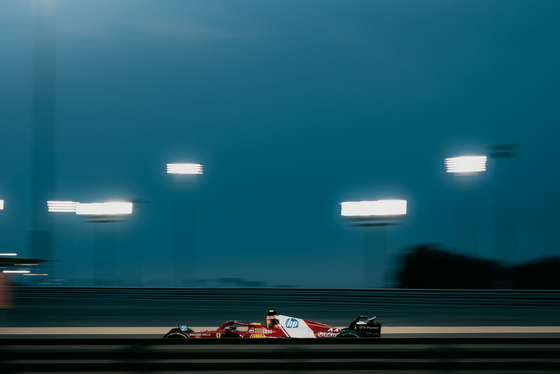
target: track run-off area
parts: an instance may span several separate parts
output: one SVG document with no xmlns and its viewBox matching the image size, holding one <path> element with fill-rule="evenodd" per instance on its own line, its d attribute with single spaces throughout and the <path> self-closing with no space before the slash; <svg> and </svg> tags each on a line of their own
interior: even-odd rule
<svg viewBox="0 0 560 374">
<path fill-rule="evenodd" d="M 0 364 L 3 373 L 26 373 L 63 372 L 82 373 L 210 372 L 240 372 L 279 373 L 296 372 L 313 373 L 317 372 L 338 373 L 350 372 L 385 373 L 507 373 L 541 373 L 558 372 L 560 368 L 560 339 L 554 338 L 396 338 L 330 339 L 88 339 L 0 339 Z"/>
</svg>

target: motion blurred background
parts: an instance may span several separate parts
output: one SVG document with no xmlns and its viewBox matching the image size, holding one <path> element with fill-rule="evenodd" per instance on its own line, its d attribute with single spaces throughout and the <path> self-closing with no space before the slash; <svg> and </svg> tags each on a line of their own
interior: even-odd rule
<svg viewBox="0 0 560 374">
<path fill-rule="evenodd" d="M 30 273 L 8 274 L 12 283 L 22 285 L 141 287 L 271 287 L 350 288 L 416 287 L 439 288 L 559 288 L 554 278 L 528 286 L 523 268 L 538 269 L 535 274 L 558 274 L 559 181 L 558 172 L 560 57 L 560 2 L 553 0 L 388 1 L 288 0 L 279 1 L 111 0 L 0 0 L 0 200 L 0 250 L 6 258 L 18 257 L 49 260 L 38 265 L 15 265 L 7 259 L 4 270 L 24 270 Z M 407 201 L 407 214 L 390 226 L 361 226 L 342 219 L 340 202 L 402 198 Z M 102 202 L 115 200 L 133 202 L 133 214 L 108 218 L 47 211 L 47 201 Z M 445 158 L 466 155 L 487 156 L 486 171 L 464 176 L 446 172 Z M 186 180 L 165 171 L 168 163 L 201 163 L 204 172 Z"/>
</svg>

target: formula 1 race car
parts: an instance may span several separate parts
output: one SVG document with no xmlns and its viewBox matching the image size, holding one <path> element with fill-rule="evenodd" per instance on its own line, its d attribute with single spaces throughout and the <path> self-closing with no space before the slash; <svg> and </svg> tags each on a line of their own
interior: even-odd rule
<svg viewBox="0 0 560 374">
<path fill-rule="evenodd" d="M 270 310 L 267 315 L 265 324 L 243 322 L 236 320 L 227 321 L 215 330 L 211 330 L 196 332 L 184 324 L 170 330 L 163 338 L 349 338 L 372 337 L 380 337 L 381 329 L 381 324 L 374 322 L 376 317 L 359 316 L 346 328 L 340 329 L 326 324 L 278 314 L 276 310 Z"/>
</svg>

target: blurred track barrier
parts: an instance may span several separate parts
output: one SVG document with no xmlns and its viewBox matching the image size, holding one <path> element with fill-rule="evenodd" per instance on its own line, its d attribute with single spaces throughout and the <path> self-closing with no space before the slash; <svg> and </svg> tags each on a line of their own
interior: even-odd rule
<svg viewBox="0 0 560 374">
<path fill-rule="evenodd" d="M 461 372 L 524 372 L 531 373 L 560 371 L 560 339 L 502 339 L 498 338 L 480 339 L 442 339 L 438 338 L 418 339 L 292 339 L 236 340 L 106 339 L 20 339 L 12 340 L 0 339 L 0 365 L 3 373 L 56 372 L 90 373 L 95 372 L 135 372 L 208 371 L 308 372 L 317 371 L 338 372 L 365 371 L 433 373 L 456 371 Z"/>
<path fill-rule="evenodd" d="M 190 289 L 170 288 L 116 288 L 50 287 L 16 287 L 15 294 L 17 300 L 42 299 L 53 300 L 57 298 L 68 300 L 91 299 L 144 300 L 177 300 L 204 303 L 218 302 L 223 305 L 229 301 L 236 302 L 241 299 L 248 303 L 256 303 L 265 305 L 286 303 L 291 305 L 298 304 L 358 305 L 363 306 L 368 304 L 378 306 L 389 305 L 466 306 L 476 305 L 480 306 L 560 308 L 560 290 L 453 290 L 391 289 L 343 289 L 255 288 L 194 288 Z"/>
<path fill-rule="evenodd" d="M 4 327 L 127 327 L 174 326 L 178 324 L 193 326 L 218 326 L 226 320 L 237 319 L 252 322 L 263 322 L 266 311 L 273 308 L 287 314 L 336 326 L 346 326 L 359 315 L 377 316 L 379 322 L 386 327 L 395 326 L 559 326 L 560 291 L 425 290 L 377 289 L 286 289 L 264 288 L 206 288 L 190 289 L 144 288 L 14 287 L 14 309 L 8 311 Z"/>
</svg>

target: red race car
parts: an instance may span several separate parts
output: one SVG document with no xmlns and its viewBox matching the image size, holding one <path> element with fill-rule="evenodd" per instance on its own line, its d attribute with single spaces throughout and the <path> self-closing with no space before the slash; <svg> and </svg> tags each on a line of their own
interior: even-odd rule
<svg viewBox="0 0 560 374">
<path fill-rule="evenodd" d="M 372 337 L 380 337 L 381 329 L 381 324 L 374 322 L 376 317 L 359 316 L 351 323 L 348 328 L 340 329 L 326 324 L 278 314 L 276 310 L 270 310 L 267 315 L 265 324 L 243 322 L 235 320 L 226 321 L 220 327 L 215 330 L 211 330 L 196 332 L 184 324 L 172 329 L 162 337 L 166 338 L 349 338 Z"/>
</svg>

